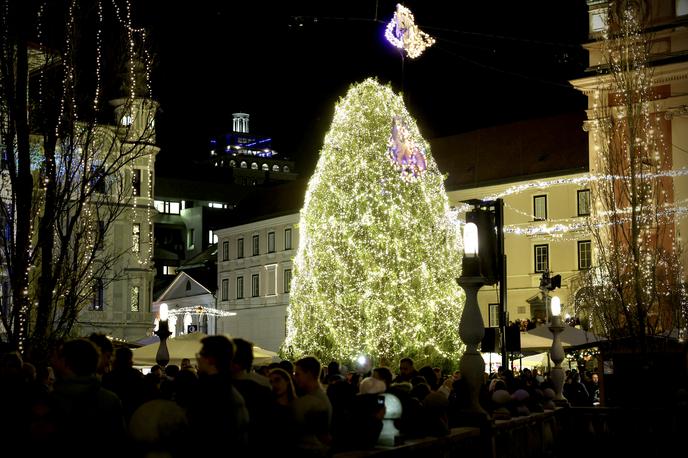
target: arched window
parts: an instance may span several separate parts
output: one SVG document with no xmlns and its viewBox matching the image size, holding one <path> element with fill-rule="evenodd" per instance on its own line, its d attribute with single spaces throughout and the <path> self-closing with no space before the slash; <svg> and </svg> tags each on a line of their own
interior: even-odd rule
<svg viewBox="0 0 688 458">
<path fill-rule="evenodd" d="M 191 284 L 190 280 L 187 280 L 186 287 L 186 291 L 190 291 L 191 289 Z"/>
<path fill-rule="evenodd" d="M 290 170 L 288 166 L 286 164 L 283 168 L 283 172 L 288 173 Z"/>
<path fill-rule="evenodd" d="M 247 164 L 246 161 L 241 161 L 240 166 L 240 168 L 247 168 Z"/>
<path fill-rule="evenodd" d="M 269 171 L 269 167 L 268 164 L 264 163 L 263 165 L 262 163 L 262 170 L 265 171 Z"/>
<path fill-rule="evenodd" d="M 258 170 L 258 164 L 255 162 L 254 161 L 251 165 L 251 169 L 254 170 Z"/>
<path fill-rule="evenodd" d="M 274 172 L 278 172 L 280 171 L 280 167 L 279 166 L 275 164 L 274 166 L 273 164 L 272 171 Z"/>
<path fill-rule="evenodd" d="M 236 167 L 236 161 L 234 160 L 230 160 L 229 165 L 231 167 Z"/>
</svg>

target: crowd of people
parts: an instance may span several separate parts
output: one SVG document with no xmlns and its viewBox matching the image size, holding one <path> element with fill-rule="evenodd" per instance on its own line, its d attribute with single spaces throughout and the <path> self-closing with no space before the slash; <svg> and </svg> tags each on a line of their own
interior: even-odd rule
<svg viewBox="0 0 688 458">
<path fill-rule="evenodd" d="M 199 450 L 220 450 L 233 456 L 264 455 L 287 452 L 307 457 L 329 456 L 339 451 L 370 448 L 378 442 L 386 412 L 385 392 L 396 396 L 402 406 L 401 417 L 394 420 L 401 440 L 414 437 L 447 435 L 452 427 L 460 425 L 469 400 L 461 373 L 444 374 L 440 368 L 427 366 L 416 369 L 411 358 L 402 358 L 396 373 L 389 367 L 376 367 L 366 373 L 348 371 L 335 360 L 323 367 L 318 359 L 308 356 L 293 362 L 286 360 L 259 367 L 253 367 L 253 344 L 243 339 L 220 336 L 205 336 L 195 361 L 184 359 L 180 365 L 155 366 L 145 375 L 134 367 L 132 350 L 126 347 L 115 348 L 104 336 L 95 334 L 90 337 L 66 341 L 55 349 L 50 364 L 36 368 L 17 352 L 4 352 L 0 366 L 0 394 L 2 401 L 0 428 L 30 456 L 40 453 L 64 453 L 70 456 L 97 455 L 101 456 L 178 457 Z M 548 409 L 548 381 L 535 371 L 524 370 L 518 375 L 501 369 L 494 374 L 486 375 L 479 399 L 483 408 L 497 419 Z M 565 392 L 582 405 L 593 405 L 595 389 L 580 382 L 579 374 L 572 372 Z"/>
</svg>

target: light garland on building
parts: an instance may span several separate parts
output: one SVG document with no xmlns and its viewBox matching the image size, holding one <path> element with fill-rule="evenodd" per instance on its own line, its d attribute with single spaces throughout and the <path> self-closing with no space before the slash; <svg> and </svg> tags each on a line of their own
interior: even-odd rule
<svg viewBox="0 0 688 458">
<path fill-rule="evenodd" d="M 415 22 L 414 17 L 409 9 L 398 3 L 393 17 L 388 24 L 385 31 L 385 36 L 390 43 L 396 47 L 405 51 L 411 59 L 418 57 L 429 47 L 435 43 L 434 38 L 419 29 Z"/>
</svg>

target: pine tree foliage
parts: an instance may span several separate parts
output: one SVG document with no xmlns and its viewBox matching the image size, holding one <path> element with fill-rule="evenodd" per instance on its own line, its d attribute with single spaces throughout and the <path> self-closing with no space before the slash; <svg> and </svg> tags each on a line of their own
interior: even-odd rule
<svg viewBox="0 0 688 458">
<path fill-rule="evenodd" d="M 293 358 L 310 353 L 324 360 L 350 361 L 362 354 L 372 357 L 374 364 L 394 364 L 402 357 L 410 356 L 418 363 L 456 364 L 464 348 L 458 336 L 458 325 L 464 301 L 463 293 L 455 281 L 460 273 L 460 235 L 451 216 L 442 176 L 401 97 L 372 78 L 352 87 L 336 107 L 333 121 L 325 139 L 318 164 L 309 184 L 299 224 L 300 242 L 295 262 L 287 324 L 289 329 L 282 353 Z M 407 141 L 424 149 L 425 170 L 416 176 L 405 173 L 402 166 L 389 155 L 394 119 L 408 129 Z"/>
</svg>

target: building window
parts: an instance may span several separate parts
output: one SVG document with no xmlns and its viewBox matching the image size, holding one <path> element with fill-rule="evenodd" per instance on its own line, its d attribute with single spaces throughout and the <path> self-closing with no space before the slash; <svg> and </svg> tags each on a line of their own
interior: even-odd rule
<svg viewBox="0 0 688 458">
<path fill-rule="evenodd" d="M 275 172 L 279 172 L 280 170 L 280 169 L 279 165 L 275 164 L 274 166 L 273 164 L 272 171 Z"/>
<path fill-rule="evenodd" d="M 271 253 L 275 252 L 275 232 L 269 232 L 268 235 L 268 252 Z"/>
<path fill-rule="evenodd" d="M 185 288 L 186 291 L 191 291 L 192 287 L 191 281 L 189 280 L 187 280 Z"/>
<path fill-rule="evenodd" d="M 259 235 L 254 235 L 252 238 L 252 255 L 257 257 L 260 253 L 259 246 Z"/>
<path fill-rule="evenodd" d="M 229 296 L 229 280 L 227 279 L 222 279 L 221 286 L 221 300 L 223 301 L 227 301 Z"/>
<path fill-rule="evenodd" d="M 289 173 L 290 170 L 288 166 L 284 165 L 286 166 L 283 166 L 283 172 L 285 173 Z"/>
<path fill-rule="evenodd" d="M 276 295 L 276 265 L 272 265 L 270 266 L 266 266 L 266 296 L 272 296 Z"/>
<path fill-rule="evenodd" d="M 269 171 L 269 165 L 267 163 L 263 163 L 265 164 L 262 164 L 262 170 L 265 171 Z"/>
<path fill-rule="evenodd" d="M 131 287 L 130 296 L 130 311 L 133 312 L 139 312 L 140 291 L 139 286 L 133 286 Z"/>
<path fill-rule="evenodd" d="M 241 161 L 240 166 L 240 168 L 247 168 L 247 162 L 245 161 Z"/>
<path fill-rule="evenodd" d="M 191 228 L 187 230 L 187 249 L 191 250 L 194 249 L 195 245 L 195 239 L 194 241 L 195 235 L 195 229 Z"/>
<path fill-rule="evenodd" d="M 589 269 L 592 265 L 591 240 L 585 240 L 583 241 L 578 241 L 578 269 L 581 270 Z"/>
<path fill-rule="evenodd" d="M 539 195 L 533 197 L 533 216 L 535 221 L 542 221 L 547 219 L 547 195 Z"/>
<path fill-rule="evenodd" d="M 241 276 L 236 278 L 236 298 L 239 299 L 243 299 L 244 297 L 244 287 L 243 289 L 244 284 L 244 280 L 243 276 Z"/>
<path fill-rule="evenodd" d="M 292 248 L 292 232 L 291 228 L 287 228 L 284 232 L 284 249 L 287 250 L 291 250 Z"/>
<path fill-rule="evenodd" d="M 253 274 L 252 277 L 252 297 L 258 297 L 259 295 L 259 274 Z"/>
<path fill-rule="evenodd" d="M 97 311 L 103 311 L 104 307 L 104 284 L 102 279 L 96 279 L 93 286 L 93 297 L 92 310 Z"/>
<path fill-rule="evenodd" d="M 238 240 L 237 238 L 237 258 L 243 258 L 244 256 L 244 240 L 243 238 L 239 238 Z"/>
<path fill-rule="evenodd" d="M 90 184 L 94 192 L 102 194 L 106 193 L 106 178 L 104 166 L 100 165 L 93 164 L 91 167 L 91 177 Z"/>
<path fill-rule="evenodd" d="M 228 205 L 226 203 L 214 202 L 210 202 L 208 205 L 209 208 L 226 209 L 228 208 Z"/>
<path fill-rule="evenodd" d="M 535 272 L 549 272 L 548 257 L 548 247 L 547 243 L 542 245 L 534 245 L 535 265 Z"/>
<path fill-rule="evenodd" d="M 180 202 L 155 200 L 154 205 L 157 211 L 162 214 L 180 214 L 181 205 Z M 187 204 L 187 208 L 189 207 Z"/>
<path fill-rule="evenodd" d="M 675 6 L 676 8 L 676 16 L 681 16 L 688 15 L 688 0 L 676 0 Z"/>
<path fill-rule="evenodd" d="M 259 167 L 257 163 L 255 162 L 254 161 L 251 165 L 251 169 L 254 170 L 258 170 Z"/>
<path fill-rule="evenodd" d="M 138 196 L 142 195 L 141 194 L 141 170 L 139 169 L 133 169 L 132 174 L 132 185 L 133 195 Z"/>
<path fill-rule="evenodd" d="M 292 276 L 292 272 L 291 269 L 285 269 L 284 272 L 283 276 L 284 286 L 284 290 L 285 294 L 290 292 L 290 288 Z"/>
<path fill-rule="evenodd" d="M 229 260 L 229 242 L 227 241 L 223 241 L 222 258 L 223 261 L 225 261 Z"/>
<path fill-rule="evenodd" d="M 208 233 L 208 243 L 212 245 L 212 244 L 216 244 L 218 242 L 218 238 L 217 234 L 214 233 L 214 230 L 209 230 Z"/>
<path fill-rule="evenodd" d="M 140 223 L 133 223 L 132 228 L 132 252 L 135 253 L 140 253 L 140 233 L 141 227 Z"/>
<path fill-rule="evenodd" d="M 162 267 L 162 274 L 166 276 L 175 275 L 176 273 L 176 268 L 175 266 L 171 266 L 165 265 L 163 266 Z"/>
<path fill-rule="evenodd" d="M 584 190 L 577 190 L 577 212 L 578 216 L 585 216 L 590 215 L 590 192 L 589 188 Z"/>
<path fill-rule="evenodd" d="M 104 244 L 106 232 L 105 222 L 99 220 L 98 223 L 98 232 L 96 235 L 97 238 L 95 242 L 96 242 L 96 246 L 97 250 L 103 250 L 104 248 Z"/>
<path fill-rule="evenodd" d="M 499 327 L 499 303 L 488 303 L 488 327 L 494 328 Z"/>
</svg>

